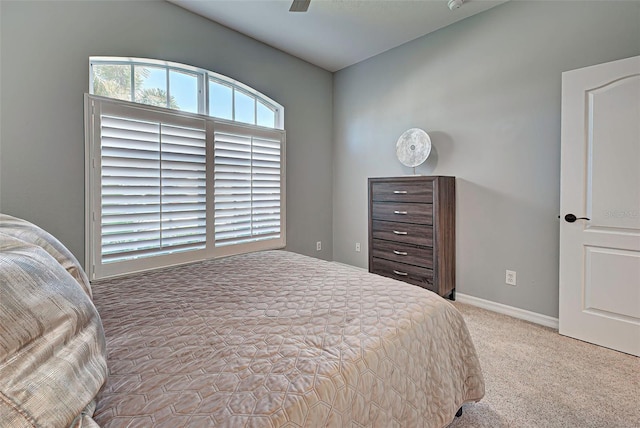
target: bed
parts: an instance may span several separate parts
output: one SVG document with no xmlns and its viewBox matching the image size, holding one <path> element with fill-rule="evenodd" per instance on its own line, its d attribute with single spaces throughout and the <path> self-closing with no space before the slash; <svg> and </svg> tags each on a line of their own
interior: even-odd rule
<svg viewBox="0 0 640 428">
<path fill-rule="evenodd" d="M 462 316 L 450 303 L 427 290 L 348 266 L 320 260 L 285 251 L 266 251 L 195 263 L 91 283 L 87 297 L 92 298 L 104 328 L 108 374 L 95 391 L 98 396 L 84 397 L 75 407 L 85 422 L 75 426 L 139 427 L 324 427 L 445 427 L 464 403 L 479 401 L 484 396 L 484 384 L 478 358 Z M 2 403 L 0 399 L 0 422 L 2 426 Z"/>
</svg>

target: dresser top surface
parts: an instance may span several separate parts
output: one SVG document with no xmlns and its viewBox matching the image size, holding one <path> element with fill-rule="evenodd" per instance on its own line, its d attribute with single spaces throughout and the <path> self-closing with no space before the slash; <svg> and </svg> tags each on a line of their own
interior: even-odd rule
<svg viewBox="0 0 640 428">
<path fill-rule="evenodd" d="M 414 175 L 409 176 L 387 177 L 369 177 L 368 180 L 370 182 L 379 182 L 392 181 L 396 182 L 401 181 L 432 181 L 438 179 L 452 180 L 456 178 L 453 176 L 432 176 Z"/>
</svg>

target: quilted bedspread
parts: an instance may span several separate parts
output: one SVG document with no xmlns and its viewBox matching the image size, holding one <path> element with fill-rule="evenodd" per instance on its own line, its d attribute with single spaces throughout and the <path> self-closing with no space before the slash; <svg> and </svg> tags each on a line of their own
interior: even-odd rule
<svg viewBox="0 0 640 428">
<path fill-rule="evenodd" d="M 102 318 L 107 339 L 109 378 L 98 399 L 94 420 L 103 427 L 210 427 L 348 427 L 445 427 L 463 403 L 483 398 L 484 384 L 478 359 L 463 318 L 452 305 L 432 292 L 358 269 L 283 251 L 268 251 L 213 260 L 93 283 L 94 301 Z"/>
</svg>

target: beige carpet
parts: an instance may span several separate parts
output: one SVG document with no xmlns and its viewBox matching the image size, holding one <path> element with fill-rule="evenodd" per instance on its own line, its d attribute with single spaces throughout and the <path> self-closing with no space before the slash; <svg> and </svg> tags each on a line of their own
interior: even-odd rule
<svg viewBox="0 0 640 428">
<path fill-rule="evenodd" d="M 479 355 L 486 383 L 486 396 L 478 403 L 464 405 L 463 415 L 452 423 L 448 428 L 475 427 L 513 427 L 640 428 L 640 358 L 603 348 L 559 335 L 555 330 L 457 302 L 454 304 L 464 315 Z"/>
</svg>

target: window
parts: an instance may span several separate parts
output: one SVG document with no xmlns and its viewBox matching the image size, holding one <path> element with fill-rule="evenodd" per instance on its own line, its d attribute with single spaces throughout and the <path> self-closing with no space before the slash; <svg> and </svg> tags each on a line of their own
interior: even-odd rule
<svg viewBox="0 0 640 428">
<path fill-rule="evenodd" d="M 214 130 L 215 186 L 214 204 L 215 208 L 215 245 L 219 247 L 255 241 L 271 240 L 278 237 L 280 233 L 281 203 L 281 187 L 282 153 L 281 142 L 277 135 L 267 132 L 256 132 L 246 128 L 220 125 Z"/>
<path fill-rule="evenodd" d="M 87 267 L 91 280 L 158 267 L 257 250 L 281 248 L 285 245 L 285 202 L 284 187 L 285 132 L 276 128 L 282 117 L 281 107 L 230 81 L 214 80 L 191 70 L 133 65 L 92 63 L 92 75 L 99 69 L 97 80 L 93 75 L 92 88 L 103 96 L 86 95 L 87 193 Z M 195 89 L 203 87 L 202 80 L 209 83 L 207 103 Z M 197 114 L 205 104 L 210 115 Z"/>
<path fill-rule="evenodd" d="M 103 107 L 100 119 L 100 166 L 101 216 L 100 220 L 101 244 L 101 263 L 109 263 L 174 252 L 205 248 L 206 240 L 206 156 L 206 131 L 202 120 L 186 120 L 161 114 L 140 116 L 133 110 L 123 106 L 113 109 L 108 105 Z"/>
<path fill-rule="evenodd" d="M 108 57 L 90 57 L 90 94 L 127 101 L 205 115 L 218 118 L 270 128 L 283 129 L 282 106 L 255 90 L 234 80 L 210 71 L 182 64 L 148 59 Z"/>
</svg>

